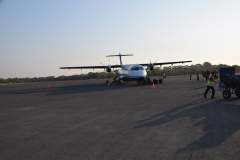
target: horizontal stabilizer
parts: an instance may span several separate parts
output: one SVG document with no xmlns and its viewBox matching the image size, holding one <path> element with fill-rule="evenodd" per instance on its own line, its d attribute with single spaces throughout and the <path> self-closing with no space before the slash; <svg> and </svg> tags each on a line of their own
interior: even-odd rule
<svg viewBox="0 0 240 160">
<path fill-rule="evenodd" d="M 133 54 L 127 54 L 123 55 L 119 54 L 121 55 L 109 55 L 105 57 L 107 57 L 120 56 L 133 56 Z"/>
<path fill-rule="evenodd" d="M 128 54 L 122 55 L 120 52 L 119 55 L 110 55 L 106 56 L 109 57 L 118 56 L 120 59 L 120 64 L 122 67 L 122 56 L 133 56 L 133 54 Z"/>
</svg>

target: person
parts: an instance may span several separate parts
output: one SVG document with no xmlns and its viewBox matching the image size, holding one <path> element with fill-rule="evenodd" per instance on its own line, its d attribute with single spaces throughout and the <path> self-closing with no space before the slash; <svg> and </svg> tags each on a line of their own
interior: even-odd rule
<svg viewBox="0 0 240 160">
<path fill-rule="evenodd" d="M 203 69 L 202 73 L 203 81 L 205 76 L 205 71 Z"/>
<path fill-rule="evenodd" d="M 199 76 L 197 71 L 197 80 L 199 80 Z"/>
<path fill-rule="evenodd" d="M 166 74 L 164 72 L 163 74 L 163 78 L 166 78 Z"/>
<path fill-rule="evenodd" d="M 205 73 L 206 82 L 207 81 L 209 80 L 210 73 L 208 69 Z"/>
<path fill-rule="evenodd" d="M 214 75 L 214 80 L 215 78 L 218 83 L 219 74 L 217 70 L 215 68 Z"/>
<path fill-rule="evenodd" d="M 115 75 L 113 79 L 113 82 L 117 82 L 117 75 Z"/>
<path fill-rule="evenodd" d="M 190 70 L 190 72 L 190 79 L 191 81 L 191 76 L 192 74 Z"/>
<path fill-rule="evenodd" d="M 216 81 L 214 81 L 214 72 L 212 72 L 211 76 L 207 81 L 207 87 L 204 94 L 204 98 L 206 98 L 206 96 L 210 88 L 212 90 L 212 94 L 211 98 L 214 99 L 215 97 L 214 98 L 215 95 L 214 82 L 216 83 Z"/>
</svg>

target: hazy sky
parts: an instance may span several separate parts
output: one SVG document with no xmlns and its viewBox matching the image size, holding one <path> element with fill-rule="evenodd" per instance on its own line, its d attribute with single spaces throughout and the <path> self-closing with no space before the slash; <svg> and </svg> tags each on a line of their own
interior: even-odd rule
<svg viewBox="0 0 240 160">
<path fill-rule="evenodd" d="M 134 54 L 134 57 L 123 57 L 123 63 L 148 63 L 150 58 L 152 62 L 159 58 L 158 62 L 193 60 L 188 65 L 202 63 L 208 61 L 214 64 L 218 64 L 222 63 L 232 65 L 236 64 L 240 65 L 240 0 L 203 0 L 199 1 L 187 0 L 172 0 L 168 1 L 164 0 L 114 0 L 73 0 L 69 1 L 57 0 L 43 0 L 39 1 L 31 0 L 0 0 L 0 78 L 53 76 L 70 75 L 90 72 L 91 70 L 60 70 L 59 67 L 72 66 L 101 65 L 100 62 L 107 65 L 110 61 L 106 56 L 112 54 Z M 112 65 L 119 64 L 119 60 L 116 56 L 110 59 Z"/>
</svg>

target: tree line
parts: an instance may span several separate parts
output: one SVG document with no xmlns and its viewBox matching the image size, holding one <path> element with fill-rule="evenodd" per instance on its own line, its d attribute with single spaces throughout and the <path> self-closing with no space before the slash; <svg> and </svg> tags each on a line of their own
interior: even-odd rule
<svg viewBox="0 0 240 160">
<path fill-rule="evenodd" d="M 234 67 L 235 69 L 235 73 L 240 73 L 240 66 L 238 65 L 227 65 L 225 64 L 213 65 L 209 62 L 205 62 L 202 64 L 198 64 L 189 66 L 187 65 L 184 66 L 182 65 L 170 67 L 163 67 L 162 69 L 158 68 L 153 71 L 149 72 L 148 73 L 149 76 L 154 76 L 152 75 L 161 76 L 164 72 L 167 75 L 173 76 L 176 75 L 189 75 L 191 71 L 192 76 L 193 75 L 201 75 L 202 73 L 202 71 L 207 71 L 207 70 L 211 72 L 215 70 L 219 71 L 219 67 L 220 68 Z M 155 74 L 154 72 L 155 70 Z"/>
<path fill-rule="evenodd" d="M 234 67 L 235 67 L 235 71 L 236 73 L 240 73 L 240 66 L 236 65 L 231 66 L 225 64 L 213 65 L 209 62 L 205 62 L 202 64 L 198 64 L 189 66 L 187 65 L 172 66 L 168 67 L 159 68 L 155 68 L 154 71 L 148 71 L 148 77 L 153 76 L 162 76 L 164 72 L 167 76 L 180 75 L 186 75 L 190 74 L 191 71 L 192 75 L 197 74 L 201 75 L 202 71 L 205 70 L 209 70 L 210 72 L 216 69 L 217 71 L 219 68 Z M 98 79 L 112 79 L 116 74 L 117 70 L 113 71 L 115 72 L 106 73 L 108 72 L 90 72 L 87 74 L 83 74 L 67 76 L 62 75 L 57 77 L 53 76 L 43 77 L 38 77 L 28 78 L 30 77 L 22 78 L 17 78 L 19 77 L 14 78 L 10 78 L 4 79 L 0 78 L 0 83 L 21 83 L 34 82 L 55 81 L 76 80 Z"/>
</svg>

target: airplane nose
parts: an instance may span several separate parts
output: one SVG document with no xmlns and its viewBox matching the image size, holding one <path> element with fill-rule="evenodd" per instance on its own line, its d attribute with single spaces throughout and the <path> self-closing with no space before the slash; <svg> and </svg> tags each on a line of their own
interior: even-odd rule
<svg viewBox="0 0 240 160">
<path fill-rule="evenodd" d="M 145 70 L 143 70 L 143 72 L 142 70 L 140 74 L 144 77 L 146 77 L 147 74 Z"/>
<path fill-rule="evenodd" d="M 146 70 L 144 70 L 143 73 L 144 76 L 148 75 L 147 74 Z"/>
</svg>

